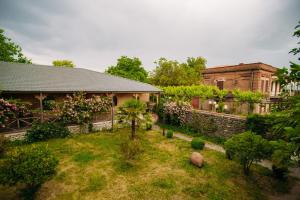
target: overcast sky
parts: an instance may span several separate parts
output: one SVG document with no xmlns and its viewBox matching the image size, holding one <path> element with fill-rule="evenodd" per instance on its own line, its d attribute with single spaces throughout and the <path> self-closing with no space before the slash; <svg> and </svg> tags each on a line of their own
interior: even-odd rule
<svg viewBox="0 0 300 200">
<path fill-rule="evenodd" d="M 279 67 L 286 66 L 290 60 L 297 60 L 293 56 L 288 54 L 289 50 L 296 46 L 296 38 L 292 38 L 293 30 L 300 18 L 300 0 L 150 0 L 58 0 L 0 0 L 0 28 L 5 29 L 7 35 L 22 47 L 26 56 L 32 59 L 33 63 L 50 65 L 53 59 L 70 59 L 79 67 L 87 68 L 102 71 L 108 66 L 116 63 L 117 58 L 123 55 L 139 57 L 147 70 L 152 70 L 155 66 L 154 61 L 161 57 L 183 61 L 188 57 L 202 56 L 206 58 L 209 66 L 213 66 L 253 62 L 262 62 Z"/>
</svg>

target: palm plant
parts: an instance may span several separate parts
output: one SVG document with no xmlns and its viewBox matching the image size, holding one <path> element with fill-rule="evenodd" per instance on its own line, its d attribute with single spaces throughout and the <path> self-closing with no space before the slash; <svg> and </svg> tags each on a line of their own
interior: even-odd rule
<svg viewBox="0 0 300 200">
<path fill-rule="evenodd" d="M 136 134 L 136 127 L 137 123 L 139 123 L 146 122 L 149 117 L 149 113 L 146 112 L 146 104 L 136 99 L 132 99 L 127 101 L 119 108 L 117 115 L 119 120 L 119 121 L 126 122 L 126 123 L 130 121 L 131 121 L 131 138 L 134 139 Z"/>
</svg>

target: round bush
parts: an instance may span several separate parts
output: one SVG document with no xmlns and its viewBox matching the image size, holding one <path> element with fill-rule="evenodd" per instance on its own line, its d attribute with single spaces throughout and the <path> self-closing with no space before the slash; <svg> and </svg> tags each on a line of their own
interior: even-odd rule
<svg viewBox="0 0 300 200">
<path fill-rule="evenodd" d="M 32 187 L 40 185 L 51 178 L 55 174 L 56 170 L 56 166 L 58 165 L 58 160 L 46 147 L 42 146 L 34 146 L 29 148 L 21 147 L 17 148 L 8 154 L 5 159 L 1 160 L 0 169 L 0 183 L 7 185 L 14 185 L 18 183 L 22 183 L 28 185 L 26 186 Z"/>
<path fill-rule="evenodd" d="M 35 124 L 34 124 L 30 130 L 28 130 L 25 136 L 27 141 L 31 143 L 32 142 L 43 141 L 47 140 L 51 138 L 63 138 L 68 136 L 69 134 L 70 136 L 70 132 L 67 128 L 60 124 L 56 123 L 46 122 L 47 123 Z"/>
<path fill-rule="evenodd" d="M 173 131 L 172 130 L 168 130 L 166 136 L 168 138 L 172 138 L 173 136 Z"/>
<path fill-rule="evenodd" d="M 191 142 L 191 147 L 194 149 L 198 149 L 202 150 L 204 148 L 205 142 L 200 138 L 194 138 Z"/>
</svg>

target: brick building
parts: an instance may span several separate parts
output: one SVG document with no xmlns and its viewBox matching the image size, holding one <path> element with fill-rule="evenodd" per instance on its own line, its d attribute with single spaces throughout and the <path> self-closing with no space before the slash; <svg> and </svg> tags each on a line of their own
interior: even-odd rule
<svg viewBox="0 0 300 200">
<path fill-rule="evenodd" d="M 241 63 L 237 65 L 224 66 L 207 68 L 202 72 L 203 76 L 203 80 L 204 84 L 215 85 L 221 89 L 226 89 L 230 91 L 235 89 L 239 89 L 244 91 L 248 90 L 253 91 L 258 91 L 263 93 L 271 97 L 275 97 L 279 95 L 280 91 L 279 84 L 276 82 L 277 78 L 275 74 L 277 70 L 277 68 L 270 65 L 259 62 L 260 63 L 251 63 L 247 64 Z"/>
</svg>

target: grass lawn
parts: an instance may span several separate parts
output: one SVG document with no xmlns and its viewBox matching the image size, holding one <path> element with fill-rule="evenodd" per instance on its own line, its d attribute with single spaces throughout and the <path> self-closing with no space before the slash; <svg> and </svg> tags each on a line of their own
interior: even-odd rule
<svg viewBox="0 0 300 200">
<path fill-rule="evenodd" d="M 264 199 L 265 194 L 274 192 L 275 188 L 279 186 L 276 183 L 270 176 L 270 172 L 266 169 L 256 166 L 253 169 L 253 174 L 249 177 L 245 177 L 242 173 L 241 167 L 236 162 L 227 160 L 223 154 L 207 149 L 201 151 L 205 159 L 205 163 L 204 167 L 200 169 L 194 166 L 189 163 L 189 157 L 192 151 L 188 142 L 177 139 L 167 139 L 162 136 L 157 131 L 150 131 L 139 134 L 144 147 L 144 151 L 136 161 L 128 163 L 123 160 L 120 151 L 119 144 L 129 134 L 129 130 L 121 130 L 116 133 L 103 132 L 85 135 L 77 135 L 70 138 L 62 139 L 56 139 L 45 142 L 36 143 L 33 145 L 47 145 L 56 155 L 60 161 L 57 173 L 53 179 L 45 183 L 37 194 L 37 199 L 123 199 L 216 199 Z M 6 187 L 2 186 L 0 189 L 0 199 L 17 199 L 18 187 Z M 24 144 L 24 149 L 28 146 Z"/>
</svg>

